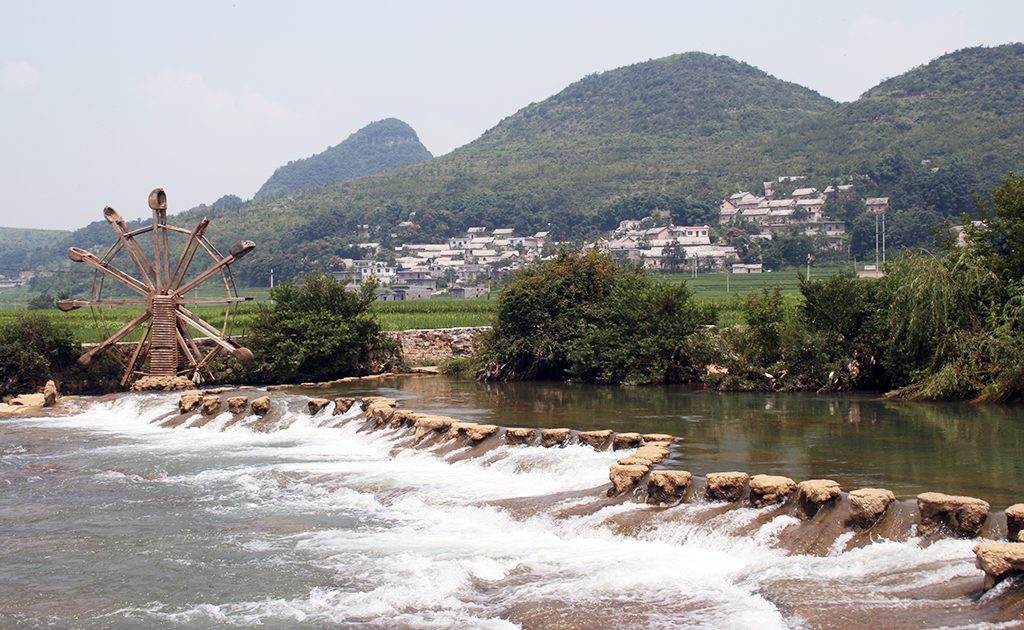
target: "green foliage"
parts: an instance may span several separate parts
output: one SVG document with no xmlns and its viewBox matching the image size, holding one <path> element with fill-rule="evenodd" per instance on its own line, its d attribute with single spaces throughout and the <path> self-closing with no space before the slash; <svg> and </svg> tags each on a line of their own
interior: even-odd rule
<svg viewBox="0 0 1024 630">
<path fill-rule="evenodd" d="M 35 313 L 25 313 L 0 324 L 0 396 L 16 393 L 32 392 L 43 386 L 48 379 L 61 380 L 61 374 L 73 366 L 80 353 L 80 347 L 74 341 L 69 328 L 44 315 Z"/>
<path fill-rule="evenodd" d="M 608 254 L 591 251 L 582 254 L 562 253 L 554 259 L 517 272 L 502 290 L 495 329 L 485 339 L 482 355 L 493 376 L 510 379 L 550 378 L 555 379 L 575 378 L 588 381 L 639 384 L 686 380 L 694 376 L 690 354 L 687 350 L 691 337 L 701 324 L 714 322 L 714 310 L 697 305 L 685 284 L 656 283 L 642 272 L 617 267 Z"/>
<path fill-rule="evenodd" d="M 1002 186 L 993 192 L 990 204 L 982 203 L 982 227 L 968 227 L 968 236 L 975 252 L 985 258 L 985 264 L 1004 281 L 1010 282 L 1024 278 L 1024 177 L 1011 173 L 1003 177 Z"/>
<path fill-rule="evenodd" d="M 370 373 L 388 345 L 369 309 L 374 299 L 372 283 L 364 286 L 360 292 L 346 291 L 346 282 L 335 280 L 322 274 L 312 274 L 304 278 L 301 284 L 282 283 L 271 292 L 272 304 L 258 306 L 256 314 L 248 329 L 249 345 L 257 358 L 249 376 L 264 382 L 293 382 L 299 380 L 326 380 L 343 376 Z"/>
<path fill-rule="evenodd" d="M 414 130 L 404 122 L 390 118 L 372 123 L 361 129 L 339 144 L 311 157 L 291 162 L 277 169 L 256 193 L 255 199 L 277 197 L 299 191 L 347 181 L 389 170 L 398 167 L 430 159 L 432 155 L 420 142 Z"/>
</svg>

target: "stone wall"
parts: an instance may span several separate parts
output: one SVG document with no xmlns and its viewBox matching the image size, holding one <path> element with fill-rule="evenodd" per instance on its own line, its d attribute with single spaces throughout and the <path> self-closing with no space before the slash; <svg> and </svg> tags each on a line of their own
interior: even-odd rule
<svg viewBox="0 0 1024 630">
<path fill-rule="evenodd" d="M 479 338 L 482 333 L 490 330 L 490 327 L 461 327 L 459 328 L 429 329 L 418 329 L 399 331 L 389 333 L 399 344 L 405 361 L 412 365 L 436 364 L 447 358 L 469 356 L 477 349 Z"/>
</svg>

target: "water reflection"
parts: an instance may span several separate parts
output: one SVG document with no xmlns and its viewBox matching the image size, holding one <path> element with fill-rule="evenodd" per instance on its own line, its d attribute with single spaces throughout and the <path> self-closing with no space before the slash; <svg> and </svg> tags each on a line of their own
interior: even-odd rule
<svg viewBox="0 0 1024 630">
<path fill-rule="evenodd" d="M 866 396 L 818 396 L 809 394 L 722 393 L 678 387 L 629 388 L 553 383 L 485 383 L 436 377 L 400 377 L 386 381 L 334 389 L 336 395 L 377 394 L 405 400 L 409 407 L 469 420 L 503 425 L 671 433 L 684 439 L 672 456 L 674 464 L 698 474 L 733 469 L 786 475 L 798 479 L 831 477 L 847 488 L 882 485 L 905 497 L 927 490 L 978 495 L 999 508 L 1024 499 L 1024 460 L 1024 407 L 892 402 Z"/>
</svg>

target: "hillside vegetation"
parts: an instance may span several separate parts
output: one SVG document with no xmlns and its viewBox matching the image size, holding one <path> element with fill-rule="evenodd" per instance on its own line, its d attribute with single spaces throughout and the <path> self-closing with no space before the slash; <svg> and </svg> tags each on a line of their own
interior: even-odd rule
<svg viewBox="0 0 1024 630">
<path fill-rule="evenodd" d="M 259 199 L 285 195 L 298 191 L 343 182 L 378 173 L 402 166 L 430 159 L 432 155 L 421 143 L 415 131 L 407 124 L 395 118 L 389 118 L 370 124 L 351 135 L 344 141 L 318 154 L 291 162 L 278 168 L 256 193 L 254 198 Z"/>
<path fill-rule="evenodd" d="M 894 228 L 914 237 L 899 238 L 900 244 L 913 245 L 941 219 L 972 210 L 974 194 L 992 190 L 1004 173 L 1024 168 L 1024 45 L 1013 44 L 991 48 L 971 48 L 951 53 L 872 88 L 855 102 L 838 104 L 802 86 L 782 81 L 751 66 L 720 56 L 689 52 L 585 77 L 544 101 L 528 105 L 483 134 L 479 139 L 446 155 L 358 179 L 247 202 L 192 209 L 177 218 L 186 226 L 207 215 L 213 220 L 210 235 L 218 244 L 242 237 L 254 239 L 259 247 L 237 270 L 251 284 L 264 284 L 272 267 L 277 278 L 295 277 L 305 270 L 327 269 L 333 256 L 359 256 L 355 242 L 369 240 L 385 244 L 442 238 L 473 225 L 513 227 L 521 234 L 550 229 L 559 239 L 583 239 L 624 219 L 647 216 L 655 209 L 670 210 L 677 224 L 716 222 L 718 200 L 737 189 L 758 190 L 764 178 L 801 173 L 814 182 L 844 182 L 854 174 L 857 193 L 839 213 L 851 223 L 855 252 L 873 251 L 873 224 L 855 223 L 860 195 L 892 195 Z M 68 238 L 65 242 L 92 247 L 91 227 Z M 355 226 L 366 223 L 375 228 L 368 238 L 356 236 Z M 397 226 L 411 220 L 417 227 L 405 231 Z M 110 242 L 109 232 L 97 244 Z"/>
</svg>

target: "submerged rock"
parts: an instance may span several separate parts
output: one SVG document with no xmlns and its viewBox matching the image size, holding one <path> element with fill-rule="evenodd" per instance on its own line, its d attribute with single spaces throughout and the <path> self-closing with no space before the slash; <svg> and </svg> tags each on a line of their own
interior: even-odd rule
<svg viewBox="0 0 1024 630">
<path fill-rule="evenodd" d="M 796 482 L 788 477 L 767 475 L 752 476 L 749 481 L 750 493 L 750 501 L 753 506 L 760 508 L 770 504 L 783 502 L 791 495 L 796 488 Z"/>
<path fill-rule="evenodd" d="M 674 436 L 669 434 L 657 433 L 653 433 L 651 434 L 643 434 L 642 437 L 643 441 L 647 443 L 656 442 L 670 442 L 674 440 Z"/>
<path fill-rule="evenodd" d="M 870 488 L 861 488 L 848 493 L 847 501 L 850 509 L 850 519 L 855 525 L 866 528 L 871 527 L 881 519 L 889 507 L 896 499 L 894 493 L 886 489 Z"/>
<path fill-rule="evenodd" d="M 750 478 L 746 472 L 727 472 L 709 473 L 706 477 L 706 497 L 710 500 L 733 502 L 737 501 L 741 498 Z"/>
<path fill-rule="evenodd" d="M 533 443 L 536 437 L 536 429 L 530 428 L 508 428 L 505 432 L 505 440 L 508 445 L 529 445 Z"/>
<path fill-rule="evenodd" d="M 965 537 L 973 537 L 978 535 L 989 514 L 990 504 L 980 499 L 970 497 L 949 495 L 933 492 L 919 494 L 917 500 L 920 516 L 918 532 L 923 535 L 933 534 L 945 527 L 949 528 L 954 535 Z"/>
<path fill-rule="evenodd" d="M 649 503 L 673 503 L 681 501 L 693 475 L 687 471 L 673 471 L 659 470 L 651 473 L 647 486 Z"/>
<path fill-rule="evenodd" d="M 235 396 L 227 399 L 227 404 L 229 412 L 236 415 L 245 411 L 248 405 L 248 399 L 244 396 Z"/>
<path fill-rule="evenodd" d="M 544 447 L 549 448 L 563 445 L 570 435 L 571 430 L 567 428 L 559 428 L 555 429 L 543 429 L 541 432 L 541 445 Z"/>
<path fill-rule="evenodd" d="M 1024 532 L 1024 504 L 1016 504 L 1007 508 L 1005 512 L 1007 523 L 1007 536 L 1009 541 L 1014 542 L 1024 542 L 1024 535 L 1021 533 Z"/>
<path fill-rule="evenodd" d="M 800 516 L 804 518 L 811 518 L 823 507 L 827 504 L 835 502 L 841 495 L 841 489 L 838 483 L 832 480 L 824 479 L 808 480 L 800 482 L 797 487 L 798 491 L 798 507 Z"/>
<path fill-rule="evenodd" d="M 985 572 L 984 589 L 988 590 L 1001 580 L 1014 574 L 1024 573 L 1024 543 L 1015 542 L 1007 543 L 981 543 L 973 547 L 973 551 L 976 555 L 976 567 Z"/>
<path fill-rule="evenodd" d="M 310 398 L 307 404 L 308 411 L 311 415 L 315 415 L 319 413 L 329 405 L 332 401 L 322 398 Z"/>
<path fill-rule="evenodd" d="M 613 485 L 613 491 L 611 494 L 616 495 L 637 484 L 640 480 L 648 471 L 649 467 L 637 464 L 613 464 L 609 470 L 609 478 Z"/>
<path fill-rule="evenodd" d="M 258 416 L 264 416 L 270 411 L 271 403 L 269 396 L 262 396 L 251 401 L 250 406 L 252 413 Z"/>
</svg>

